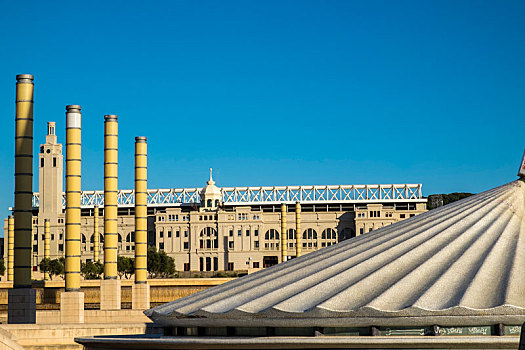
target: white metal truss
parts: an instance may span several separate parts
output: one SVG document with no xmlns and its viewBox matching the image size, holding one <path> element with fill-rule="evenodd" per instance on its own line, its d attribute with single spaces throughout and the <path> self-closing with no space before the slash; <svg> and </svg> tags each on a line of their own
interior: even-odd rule
<svg viewBox="0 0 525 350">
<path fill-rule="evenodd" d="M 299 202 L 303 204 L 337 204 L 350 203 L 354 204 L 367 203 L 426 202 L 422 195 L 422 184 L 389 184 L 387 185 L 339 185 L 317 186 L 285 186 L 263 187 L 237 187 L 221 188 L 222 200 L 225 205 L 261 205 Z M 182 188 L 178 189 L 148 189 L 148 207 L 170 207 L 200 203 L 200 193 L 203 188 Z M 81 196 L 81 208 L 92 208 L 96 205 L 103 207 L 104 203 L 104 191 L 82 191 Z M 118 195 L 118 207 L 134 207 L 134 190 L 119 190 Z M 33 208 L 39 207 L 39 193 L 35 192 L 33 196 Z M 65 194 L 63 194 L 63 204 L 65 207 Z"/>
</svg>

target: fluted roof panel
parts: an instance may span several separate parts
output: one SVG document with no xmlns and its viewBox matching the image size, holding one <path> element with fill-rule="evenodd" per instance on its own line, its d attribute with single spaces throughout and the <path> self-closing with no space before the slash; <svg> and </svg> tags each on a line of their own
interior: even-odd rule
<svg viewBox="0 0 525 350">
<path fill-rule="evenodd" d="M 224 319 L 310 319 L 362 317 L 470 316 L 515 315 L 520 319 L 525 317 L 525 184 L 521 179 L 510 183 L 320 250 L 210 289 L 146 311 L 152 319 L 167 322 L 189 318 Z"/>
</svg>

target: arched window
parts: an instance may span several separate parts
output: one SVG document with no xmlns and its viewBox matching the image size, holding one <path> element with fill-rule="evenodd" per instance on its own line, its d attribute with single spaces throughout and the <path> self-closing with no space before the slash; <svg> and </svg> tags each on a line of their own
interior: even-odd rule
<svg viewBox="0 0 525 350">
<path fill-rule="evenodd" d="M 331 228 L 326 228 L 322 233 L 322 237 L 320 238 L 324 239 L 333 240 L 337 239 L 337 235 L 335 230 Z"/>
<path fill-rule="evenodd" d="M 265 239 L 268 240 L 274 240 L 274 239 L 278 240 L 279 238 L 279 234 L 277 230 L 273 229 L 269 229 L 265 234 Z"/>
<path fill-rule="evenodd" d="M 218 207 L 219 207 L 220 200 L 219 202 L 218 198 L 216 201 L 215 199 L 215 206 Z"/>
<path fill-rule="evenodd" d="M 207 202 L 207 207 L 210 207 L 211 209 L 212 205 L 212 199 L 208 199 Z"/>
<path fill-rule="evenodd" d="M 316 240 L 317 238 L 317 233 L 314 229 L 310 228 L 307 228 L 303 233 L 303 239 L 308 240 Z"/>
<path fill-rule="evenodd" d="M 129 233 L 126 237 L 126 242 L 129 243 L 131 242 L 131 233 Z"/>
<path fill-rule="evenodd" d="M 118 233 L 118 243 L 122 243 L 122 237 L 120 233 Z"/>
<path fill-rule="evenodd" d="M 82 243 L 84 243 L 85 245 L 86 241 L 86 236 L 83 234 L 81 234 L 82 239 Z"/>
<path fill-rule="evenodd" d="M 90 243 L 92 243 L 93 245 L 94 241 L 94 238 L 96 233 L 92 235 L 91 235 L 90 239 Z"/>
<path fill-rule="evenodd" d="M 104 238 L 103 234 L 100 234 L 100 238 L 99 241 L 100 243 L 104 243 Z"/>
<path fill-rule="evenodd" d="M 200 235 L 201 239 L 200 240 L 200 248 L 203 249 L 218 249 L 219 242 L 217 232 L 215 228 L 211 227 L 206 227 L 201 230 Z"/>
<path fill-rule="evenodd" d="M 295 240 L 295 231 L 296 233 L 295 229 L 290 228 L 287 232 L 288 232 L 288 239 L 291 240 Z"/>
<path fill-rule="evenodd" d="M 355 237 L 355 233 L 353 229 L 346 227 L 348 228 L 344 228 L 339 231 L 339 242 L 343 241 L 347 239 Z"/>
</svg>

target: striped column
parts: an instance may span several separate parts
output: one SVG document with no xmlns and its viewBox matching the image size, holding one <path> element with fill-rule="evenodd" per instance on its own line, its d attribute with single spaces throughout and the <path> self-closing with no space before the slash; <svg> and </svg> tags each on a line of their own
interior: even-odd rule
<svg viewBox="0 0 525 350">
<path fill-rule="evenodd" d="M 136 137 L 135 140 L 135 283 L 132 287 L 132 309 L 146 310 L 150 308 L 150 290 L 147 281 L 147 137 Z"/>
<path fill-rule="evenodd" d="M 301 231 L 301 206 L 300 202 L 296 202 L 296 257 L 300 257 L 302 253 L 302 244 L 301 240 L 302 236 Z"/>
<path fill-rule="evenodd" d="M 146 283 L 147 275 L 147 137 L 135 137 L 135 144 L 135 284 Z"/>
<path fill-rule="evenodd" d="M 286 231 L 287 227 L 286 223 L 287 217 L 287 208 L 286 204 L 283 203 L 281 207 L 281 262 L 285 262 L 287 259 L 287 233 Z"/>
<path fill-rule="evenodd" d="M 14 211 L 14 288 L 31 288 L 32 244 L 32 210 L 33 150 L 33 76 L 28 74 L 16 75 L 17 82 L 16 91 L 15 153 L 15 176 Z"/>
<path fill-rule="evenodd" d="M 76 291 L 80 291 L 80 273 L 81 241 L 80 237 L 81 221 L 81 203 L 80 199 L 81 195 L 81 107 L 78 105 L 68 105 L 66 108 L 66 216 L 66 234 L 65 288 L 66 292 Z"/>
<path fill-rule="evenodd" d="M 13 289 L 8 290 L 8 323 L 21 324 L 36 323 L 36 292 L 32 287 L 31 273 L 32 267 L 32 200 L 33 192 L 32 188 L 33 172 L 33 76 L 28 74 L 16 75 L 17 82 L 16 87 L 15 139 L 15 180 L 14 203 L 14 220 Z"/>
<path fill-rule="evenodd" d="M 13 281 L 14 273 L 14 218 L 13 216 L 9 216 L 8 221 L 8 261 L 7 265 L 8 277 L 8 281 Z"/>
<path fill-rule="evenodd" d="M 45 218 L 44 223 L 44 258 L 46 259 L 50 259 L 50 220 Z M 44 274 L 44 280 L 49 280 L 50 278 L 49 273 L 47 272 L 45 273 Z"/>
<path fill-rule="evenodd" d="M 117 210 L 118 172 L 118 120 L 116 115 L 105 115 L 104 142 L 104 279 L 117 279 L 117 255 L 118 243 L 117 220 Z"/>
<path fill-rule="evenodd" d="M 93 238 L 94 250 L 93 248 L 94 254 L 94 262 L 100 261 L 99 260 L 99 230 L 98 232 L 99 224 L 99 206 L 95 204 L 94 211 L 94 229 Z"/>
</svg>

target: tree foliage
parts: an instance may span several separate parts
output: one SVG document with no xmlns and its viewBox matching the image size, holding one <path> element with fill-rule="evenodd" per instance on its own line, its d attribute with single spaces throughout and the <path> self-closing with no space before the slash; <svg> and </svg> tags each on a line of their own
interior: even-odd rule
<svg viewBox="0 0 525 350">
<path fill-rule="evenodd" d="M 82 276 L 86 279 L 101 279 L 101 276 L 103 272 L 103 266 L 104 265 L 99 262 L 97 262 L 87 261 L 82 263 L 81 268 L 81 272 Z"/>
<path fill-rule="evenodd" d="M 473 195 L 473 193 L 457 192 L 446 194 L 433 194 L 428 196 L 427 209 L 432 209 L 449 204 L 462 199 L 469 197 Z"/>
<path fill-rule="evenodd" d="M 62 258 L 52 260 L 48 258 L 43 258 L 39 264 L 39 268 L 42 272 L 47 273 L 48 273 L 51 279 L 55 276 L 61 275 L 60 276 L 64 277 L 65 263 L 65 258 L 61 257 Z"/>
<path fill-rule="evenodd" d="M 164 278 L 172 276 L 175 272 L 175 268 L 174 259 L 170 257 L 163 251 L 157 252 L 155 247 L 149 246 L 147 253 L 147 267 L 150 277 L 155 278 Z"/>
<path fill-rule="evenodd" d="M 134 274 L 135 267 L 134 260 L 135 259 L 126 257 L 120 256 L 118 256 L 117 261 L 117 271 L 120 277 L 124 276 L 127 280 L 128 279 Z"/>
</svg>

